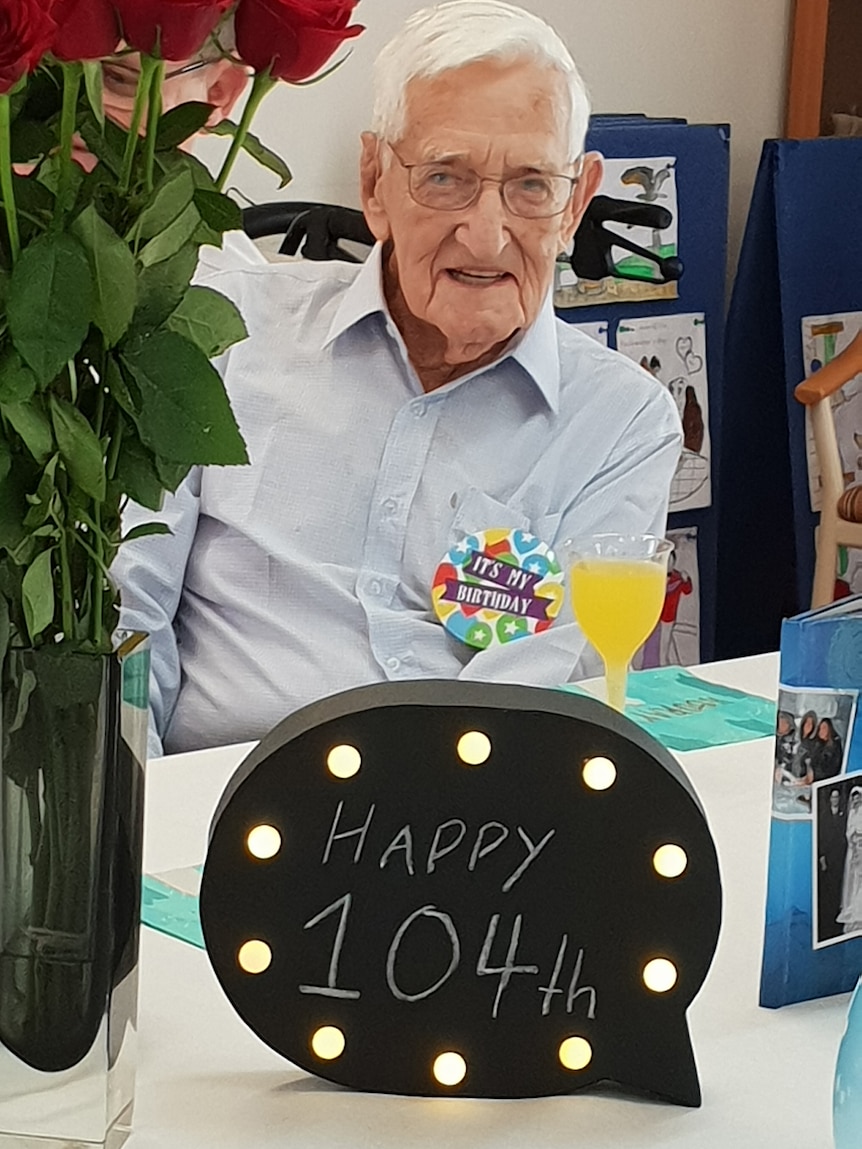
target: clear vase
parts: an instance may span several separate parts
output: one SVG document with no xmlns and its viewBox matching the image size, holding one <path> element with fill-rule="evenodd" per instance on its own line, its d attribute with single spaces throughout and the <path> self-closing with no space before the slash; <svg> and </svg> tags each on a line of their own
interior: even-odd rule
<svg viewBox="0 0 862 1149">
<path fill-rule="evenodd" d="M 45 1149 L 86 1145 L 118 1147 L 128 1134 L 133 1103 L 143 800 L 149 654 L 144 636 L 129 637 L 113 656 L 71 652 L 60 646 L 8 651 L 3 667 L 0 719 L 0 1149 Z"/>
<path fill-rule="evenodd" d="M 845 1032 L 839 1050 L 836 1068 L 833 1098 L 833 1135 L 836 1149 L 858 1149 L 862 1142 L 862 977 L 850 1000 Z"/>
</svg>

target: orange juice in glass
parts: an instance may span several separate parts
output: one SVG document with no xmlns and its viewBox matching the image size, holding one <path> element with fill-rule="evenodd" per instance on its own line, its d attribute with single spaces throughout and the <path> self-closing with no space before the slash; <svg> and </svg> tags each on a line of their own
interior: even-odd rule
<svg viewBox="0 0 862 1149">
<path fill-rule="evenodd" d="M 665 595 L 668 557 L 673 545 L 668 540 L 648 535 L 623 535 L 605 534 L 571 540 L 564 544 L 570 572 L 570 586 L 575 616 L 585 635 L 602 657 L 605 665 L 608 703 L 619 711 L 624 711 L 627 677 L 631 658 L 653 630 L 659 619 Z"/>
</svg>

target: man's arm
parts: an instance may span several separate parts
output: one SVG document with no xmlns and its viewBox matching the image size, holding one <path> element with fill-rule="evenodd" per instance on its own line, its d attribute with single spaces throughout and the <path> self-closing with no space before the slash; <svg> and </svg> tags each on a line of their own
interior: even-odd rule
<svg viewBox="0 0 862 1149">
<path fill-rule="evenodd" d="M 171 529 L 171 535 L 146 536 L 122 545 L 111 570 L 112 577 L 121 594 L 120 629 L 148 632 L 150 636 L 151 663 L 150 684 L 150 718 L 148 740 L 148 757 L 158 757 L 163 753 L 162 741 L 178 696 L 181 673 L 180 659 L 173 624 L 181 597 L 186 566 L 197 527 L 200 496 L 200 468 L 194 468 L 174 495 L 166 495 L 162 511 L 155 512 L 130 503 L 123 515 L 123 533 L 144 523 L 163 522 Z"/>
<path fill-rule="evenodd" d="M 676 407 L 658 392 L 623 431 L 603 467 L 564 511 L 555 540 L 542 540 L 553 544 L 559 560 L 565 565 L 564 540 L 599 533 L 642 534 L 665 534 L 670 486 L 680 454 L 681 430 Z M 566 600 L 555 624 L 544 633 L 476 653 L 458 676 L 464 680 L 505 681 L 551 686 L 602 672 L 602 664 L 574 620 L 566 571 Z"/>
</svg>

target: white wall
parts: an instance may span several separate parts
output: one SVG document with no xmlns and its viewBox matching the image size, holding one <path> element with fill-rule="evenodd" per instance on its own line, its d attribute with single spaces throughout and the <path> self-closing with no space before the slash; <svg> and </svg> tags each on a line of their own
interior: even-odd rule
<svg viewBox="0 0 862 1149">
<path fill-rule="evenodd" d="M 735 258 L 744 223 L 762 140 L 780 134 L 783 116 L 786 60 L 792 0 L 520 0 L 554 25 L 569 45 L 589 85 L 596 111 L 682 116 L 693 122 L 729 122 L 732 128 L 731 261 Z M 423 6 L 422 0 L 362 0 L 355 17 L 368 26 L 342 68 L 318 85 L 302 89 L 282 86 L 269 96 L 257 115 L 255 132 L 286 159 L 294 174 L 293 183 L 279 193 L 274 178 L 243 156 L 235 167 L 231 184 L 256 203 L 276 199 L 308 199 L 358 205 L 356 183 L 359 132 L 367 126 L 370 106 L 370 66 L 375 54 L 408 14 Z M 200 146 L 199 155 L 213 164 L 223 150 L 222 141 L 206 140 Z"/>
</svg>

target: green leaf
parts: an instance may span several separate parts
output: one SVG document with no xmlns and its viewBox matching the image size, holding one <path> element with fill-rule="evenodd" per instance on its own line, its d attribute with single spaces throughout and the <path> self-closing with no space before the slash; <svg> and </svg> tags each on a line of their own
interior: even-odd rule
<svg viewBox="0 0 862 1149">
<path fill-rule="evenodd" d="M 97 60 L 83 61 L 83 72 L 87 97 L 92 112 L 100 126 L 104 126 L 105 118 L 103 100 L 103 74 L 101 61 Z"/>
<path fill-rule="evenodd" d="M 79 410 L 66 400 L 50 394 L 49 398 L 52 421 L 57 444 L 67 472 L 78 486 L 87 494 L 101 502 L 105 497 L 105 467 L 101 443 L 86 418 Z"/>
<path fill-rule="evenodd" d="M 129 328 L 137 300 L 137 274 L 135 260 L 125 241 L 103 220 L 92 203 L 75 219 L 71 231 L 81 241 L 89 260 L 94 285 L 93 321 L 105 336 L 109 347 L 115 345 Z"/>
<path fill-rule="evenodd" d="M 5 597 L 0 593 L 0 673 L 2 673 L 2 667 L 9 644 L 11 627 L 9 605 Z"/>
<path fill-rule="evenodd" d="M 53 620 L 54 610 L 54 591 L 52 573 L 52 565 L 53 547 L 40 553 L 29 566 L 24 576 L 22 587 L 25 618 L 30 637 L 33 642 Z"/>
<path fill-rule="evenodd" d="M 239 311 L 231 301 L 218 292 L 206 287 L 192 286 L 187 291 L 182 301 L 167 321 L 167 327 L 181 335 L 200 348 L 209 360 L 220 355 L 232 345 L 247 337 L 248 333 Z"/>
<path fill-rule="evenodd" d="M 243 149 L 254 159 L 265 168 L 275 174 L 279 179 L 279 189 L 285 187 L 293 179 L 292 174 L 285 161 L 274 152 L 263 144 L 254 134 L 248 132 L 243 144 Z M 228 120 L 224 120 L 207 130 L 212 134 L 233 137 L 237 131 L 237 125 Z"/>
<path fill-rule="evenodd" d="M 0 405 L 26 402 L 33 394 L 36 388 L 36 380 L 32 371 L 26 366 L 18 353 L 9 347 L 0 357 Z"/>
<path fill-rule="evenodd" d="M 156 138 L 156 149 L 161 150 L 175 148 L 199 132 L 204 128 L 213 111 L 212 104 L 191 101 L 177 106 L 161 116 L 158 124 Z"/>
<path fill-rule="evenodd" d="M 9 287 L 9 273 L 4 268 L 0 267 L 0 337 L 4 334 L 8 326 L 7 317 L 7 303 Z"/>
<path fill-rule="evenodd" d="M 184 168 L 167 176 L 156 189 L 152 201 L 141 213 L 126 238 L 137 236 L 144 240 L 161 234 L 192 202 L 195 190 L 194 182 L 190 172 Z"/>
<path fill-rule="evenodd" d="M 198 260 L 197 244 L 189 243 L 168 259 L 142 270 L 138 280 L 138 304 L 132 323 L 133 333 L 141 334 L 156 329 L 165 321 L 181 300 L 195 271 Z"/>
<path fill-rule="evenodd" d="M 122 440 L 117 463 L 116 479 L 124 494 L 140 505 L 157 512 L 162 507 L 164 486 L 159 477 L 151 454 L 128 429 Z"/>
<path fill-rule="evenodd" d="M 186 170 L 192 177 L 195 187 L 214 192 L 218 190 L 214 179 L 208 168 L 199 160 L 188 152 L 179 149 L 171 151 L 156 153 L 156 163 L 167 173 L 174 173 L 180 170 Z"/>
<path fill-rule="evenodd" d="M 42 156 L 47 155 L 57 142 L 53 130 L 43 123 L 20 117 L 13 126 L 11 133 L 11 158 L 13 163 L 25 164 L 38 161 Z"/>
<path fill-rule="evenodd" d="M 89 115 L 79 118 L 78 129 L 89 151 L 99 159 L 100 164 L 104 164 L 115 176 L 119 176 L 122 168 L 125 134 L 108 119 L 101 125 L 94 116 Z"/>
<path fill-rule="evenodd" d="M 221 193 L 208 191 L 204 189 L 197 189 L 194 194 L 194 202 L 204 222 L 219 232 L 242 229 L 242 213 L 240 207 L 229 197 Z"/>
<path fill-rule="evenodd" d="M 0 486 L 9 473 L 11 468 L 12 458 L 10 449 L 5 440 L 0 439 Z"/>
<path fill-rule="evenodd" d="M 172 493 L 176 491 L 191 469 L 191 465 L 186 463 L 175 463 L 167 460 L 157 455 L 155 459 L 156 467 L 159 479 L 164 489 Z"/>
<path fill-rule="evenodd" d="M 50 423 L 39 401 L 38 396 L 34 395 L 29 401 L 21 403 L 9 404 L 4 407 L 4 415 L 23 440 L 31 455 L 43 466 L 54 452 L 54 444 Z"/>
<path fill-rule="evenodd" d="M 112 396 L 123 410 L 134 418 L 138 414 L 139 404 L 133 396 L 127 384 L 119 365 L 113 357 L 108 357 L 106 362 L 105 381 Z"/>
<path fill-rule="evenodd" d="M 139 538 L 156 535 L 169 535 L 173 533 L 167 524 L 160 522 L 151 522 L 146 524 L 142 524 L 130 530 L 121 540 L 123 544 L 127 543 Z"/>
<path fill-rule="evenodd" d="M 27 488 L 26 481 L 19 468 L 13 467 L 4 478 L 0 480 L 0 552 L 3 548 L 11 550 L 19 545 L 24 534 L 23 522 L 27 512 L 26 492 Z"/>
<path fill-rule="evenodd" d="M 192 237 L 192 241 L 199 246 L 213 246 L 221 249 L 223 246 L 223 233 L 213 228 L 202 219 Z"/>
<path fill-rule="evenodd" d="M 248 462 L 245 445 L 236 425 L 221 378 L 200 350 L 175 332 L 163 331 L 155 334 L 124 360 L 132 372 L 142 394 L 142 409 L 137 422 L 142 441 L 162 457 L 173 462 L 193 464 L 235 464 Z"/>
<path fill-rule="evenodd" d="M 31 505 L 24 520 L 24 529 L 32 535 L 35 530 L 43 526 L 50 518 L 56 494 L 56 469 L 59 455 L 55 454 L 51 457 L 42 474 L 35 495 L 27 495 L 27 502 Z"/>
<path fill-rule="evenodd" d="M 49 157 L 39 168 L 37 178 L 40 184 L 56 196 L 59 190 L 63 165 L 61 158 L 58 153 Z M 73 164 L 70 174 L 70 202 L 73 202 L 79 191 L 85 175 L 82 169 L 77 164 Z"/>
<path fill-rule="evenodd" d="M 78 240 L 68 234 L 57 233 L 42 235 L 23 250 L 12 274 L 8 304 L 9 327 L 15 347 L 34 372 L 40 385 L 49 383 L 80 348 L 87 334 L 92 313 L 92 279 L 87 256 Z"/>
<path fill-rule="evenodd" d="M 200 215 L 193 203 L 189 204 L 167 228 L 148 242 L 139 254 L 139 259 L 145 268 L 163 261 L 177 253 L 192 237 L 200 222 Z"/>
</svg>

